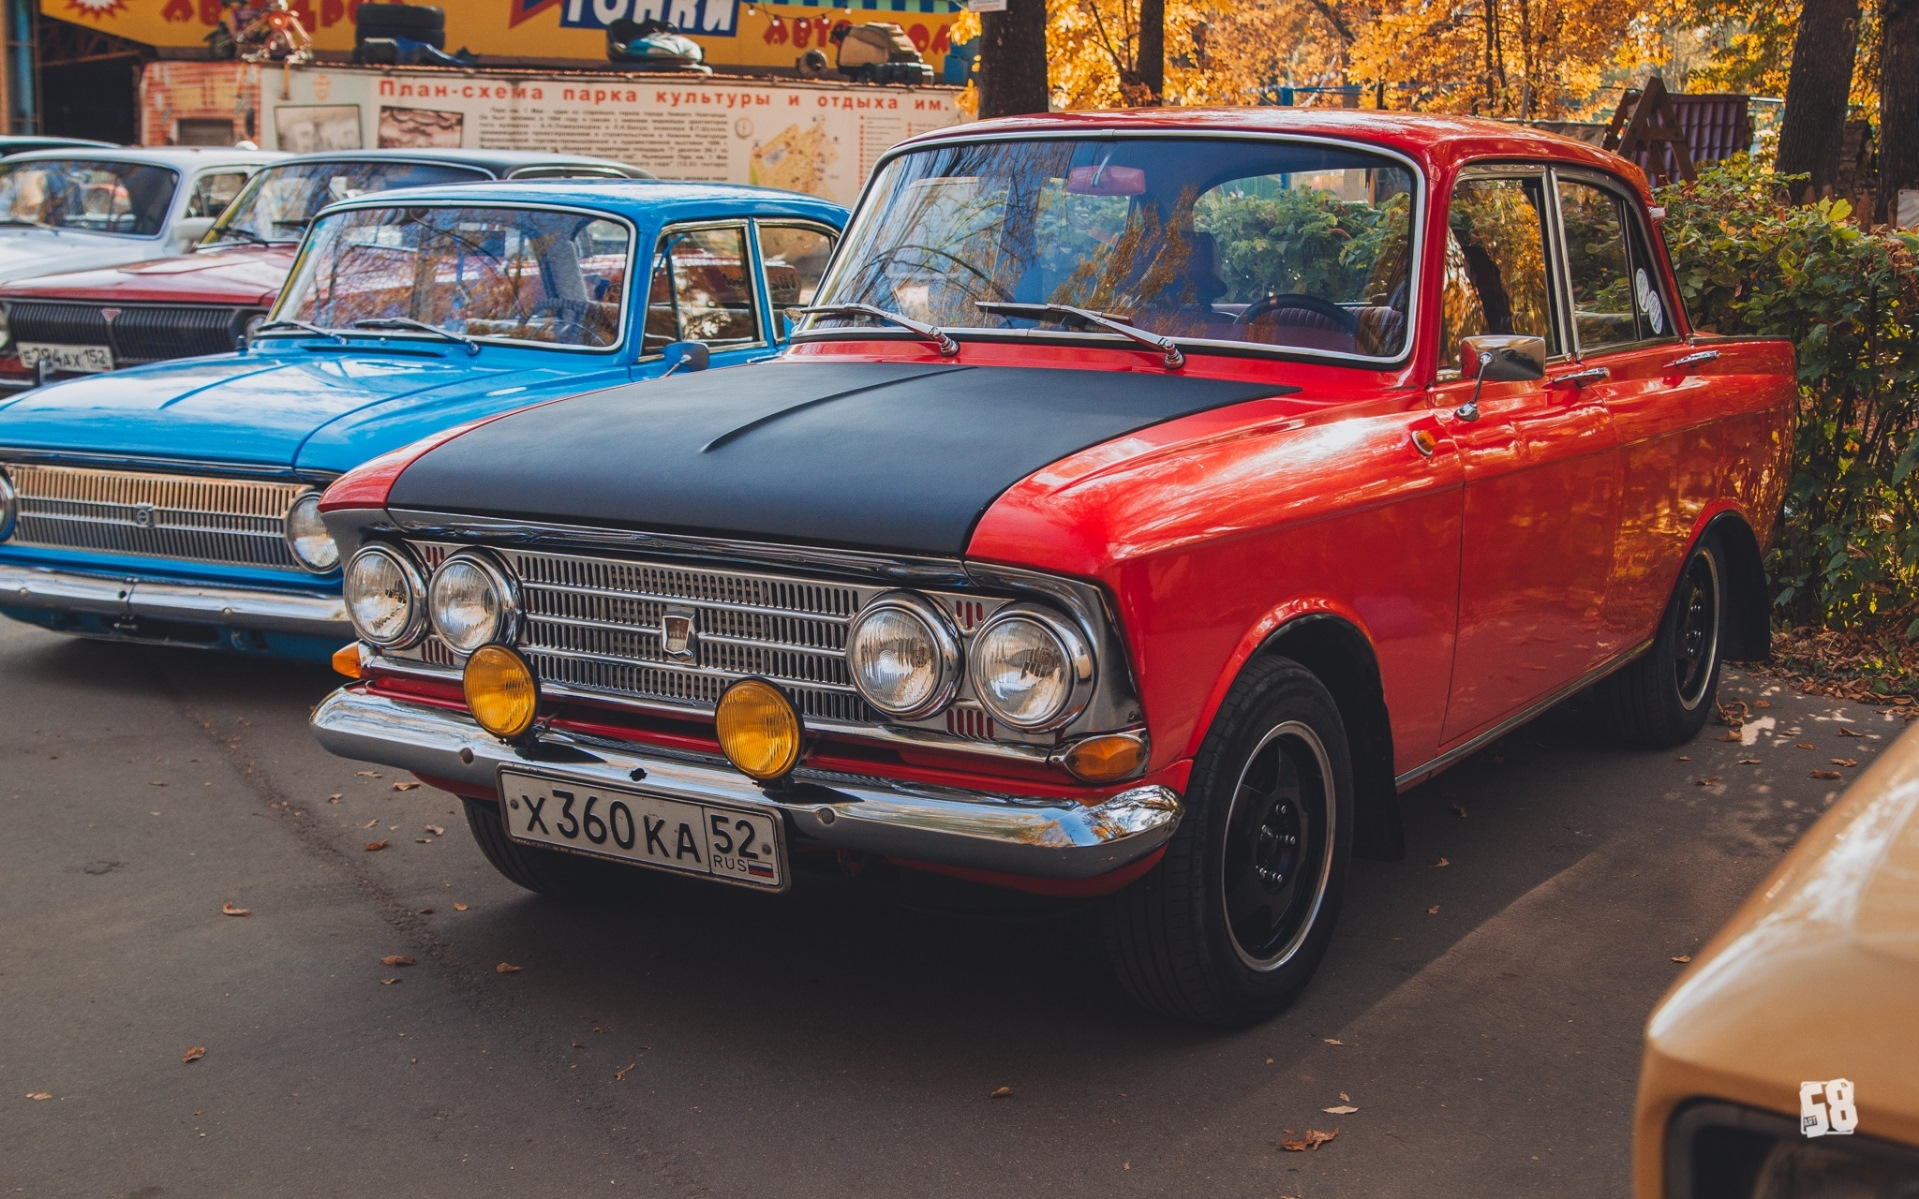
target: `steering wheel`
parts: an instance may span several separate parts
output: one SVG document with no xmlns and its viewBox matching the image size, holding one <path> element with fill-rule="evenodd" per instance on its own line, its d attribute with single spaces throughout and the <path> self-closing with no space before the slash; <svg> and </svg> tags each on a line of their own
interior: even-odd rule
<svg viewBox="0 0 1919 1199">
<path fill-rule="evenodd" d="M 1357 319 L 1352 313 L 1335 303 L 1314 295 L 1299 293 L 1268 294 L 1243 310 L 1234 322 L 1239 325 L 1248 325 L 1269 313 L 1284 308 L 1302 309 L 1331 319 L 1347 334 L 1354 334 L 1357 329 Z"/>
<path fill-rule="evenodd" d="M 585 340 L 587 319 L 593 308 L 592 302 L 561 299 L 548 299 L 535 304 L 528 316 L 529 321 L 550 314 L 555 318 L 554 324 L 555 340 L 563 344 L 583 344 Z"/>
</svg>

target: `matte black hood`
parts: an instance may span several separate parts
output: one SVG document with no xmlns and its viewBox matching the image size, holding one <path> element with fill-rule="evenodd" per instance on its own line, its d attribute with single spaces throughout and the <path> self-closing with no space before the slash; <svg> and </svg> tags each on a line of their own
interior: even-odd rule
<svg viewBox="0 0 1919 1199">
<path fill-rule="evenodd" d="M 790 360 L 640 382 L 541 406 L 489 423 L 421 457 L 400 476 L 389 494 L 392 507 L 591 526 L 706 534 L 950 556 L 962 555 L 978 517 L 1006 489 L 1040 468 L 1082 449 L 1182 415 L 1297 390 L 1281 386 L 1143 373 L 899 363 L 803 363 Z"/>
</svg>

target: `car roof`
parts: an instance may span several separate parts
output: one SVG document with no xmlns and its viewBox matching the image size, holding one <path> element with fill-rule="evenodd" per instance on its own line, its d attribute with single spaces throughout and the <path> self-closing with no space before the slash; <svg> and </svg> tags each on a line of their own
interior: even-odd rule
<svg viewBox="0 0 1919 1199">
<path fill-rule="evenodd" d="M 82 146 L 65 149 L 36 150 L 9 156 L 5 160 L 8 165 L 22 162 L 62 160 L 120 162 L 164 166 L 182 170 L 221 165 L 258 166 L 278 161 L 286 157 L 278 152 L 238 150 L 226 147 L 121 147 L 95 148 Z"/>
<path fill-rule="evenodd" d="M 608 158 L 548 151 L 453 148 L 383 148 L 355 150 L 340 150 L 285 156 L 274 165 L 315 163 L 391 161 L 441 163 L 476 167 L 502 176 L 518 168 L 579 165 L 633 171 L 642 169 Z M 644 172 L 639 177 L 650 177 L 651 172 Z"/>
<path fill-rule="evenodd" d="M 1642 170 L 1627 160 L 1583 142 L 1522 125 L 1471 117 L 1378 110 L 1280 107 L 1202 108 L 1166 108 L 1073 112 L 993 119 L 948 127 L 908 139 L 901 147 L 917 147 L 989 137 L 1183 132 L 1197 134 L 1261 133 L 1333 139 L 1396 151 L 1429 168 L 1448 168 L 1476 159 L 1545 159 L 1588 166 L 1627 178 L 1649 199 Z"/>
<path fill-rule="evenodd" d="M 80 138 L 22 134 L 24 135 L 0 135 L 0 155 L 9 155 L 43 149 L 95 147 L 104 148 L 118 148 L 117 143 Z"/>
<path fill-rule="evenodd" d="M 330 206 L 325 212 L 345 208 L 387 207 L 422 200 L 456 200 L 463 203 L 508 206 L 534 204 L 597 209 L 639 220 L 656 221 L 731 216 L 800 216 L 843 226 L 848 211 L 838 203 L 801 193 L 745 185 L 613 179 L 605 180 L 508 181 L 431 186 L 383 191 Z"/>
</svg>

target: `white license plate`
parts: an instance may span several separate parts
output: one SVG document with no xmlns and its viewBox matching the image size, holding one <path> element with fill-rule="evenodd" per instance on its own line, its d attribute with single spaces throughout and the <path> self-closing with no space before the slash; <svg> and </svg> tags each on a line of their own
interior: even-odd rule
<svg viewBox="0 0 1919 1199">
<path fill-rule="evenodd" d="M 787 877 L 780 823 L 774 814 L 749 809 L 686 802 L 623 788 L 613 788 L 502 768 L 499 778 L 503 814 L 509 835 L 519 841 L 548 846 L 772 890 L 784 889 Z"/>
<path fill-rule="evenodd" d="M 110 348 L 102 345 L 85 345 L 23 342 L 19 347 L 19 358 L 26 367 L 35 367 L 44 362 L 57 371 L 92 373 L 111 371 L 114 365 Z"/>
</svg>

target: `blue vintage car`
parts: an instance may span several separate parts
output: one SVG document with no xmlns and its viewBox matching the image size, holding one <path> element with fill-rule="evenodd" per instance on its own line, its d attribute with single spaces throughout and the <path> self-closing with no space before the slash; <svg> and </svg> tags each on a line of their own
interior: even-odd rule
<svg viewBox="0 0 1919 1199">
<path fill-rule="evenodd" d="M 318 495 L 338 474 L 435 433 L 560 397 L 682 370 L 737 364 L 773 353 L 786 342 L 785 308 L 809 302 L 847 214 L 842 207 L 804 195 L 731 185 L 569 180 L 416 188 L 333 205 L 315 219 L 271 317 L 242 352 L 166 362 L 37 388 L 0 403 L 0 614 L 72 634 L 320 658 L 353 636 L 341 596 L 339 554 L 318 516 Z"/>
</svg>

